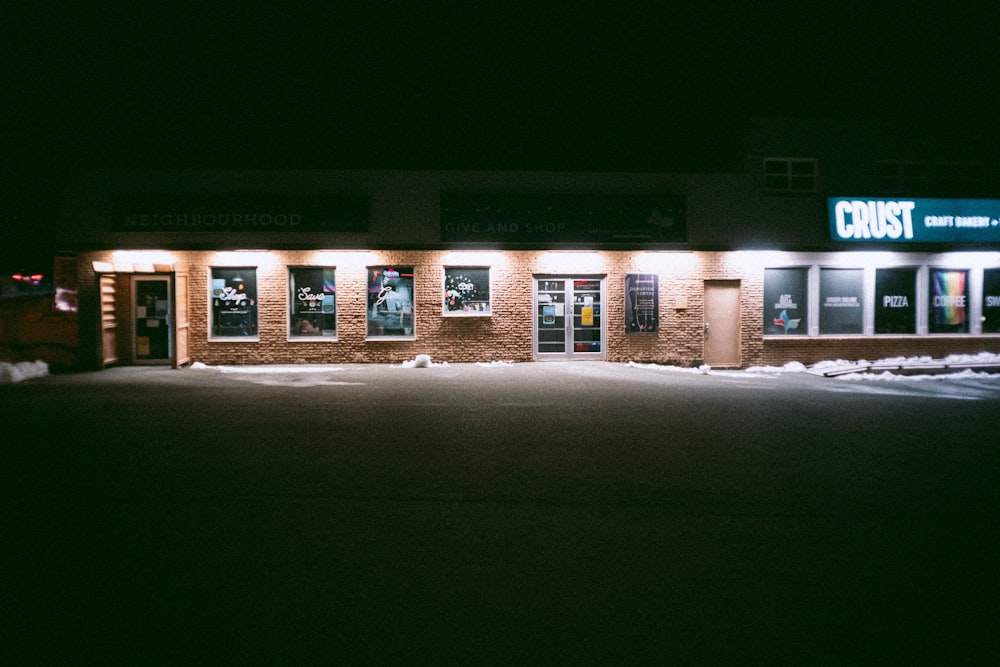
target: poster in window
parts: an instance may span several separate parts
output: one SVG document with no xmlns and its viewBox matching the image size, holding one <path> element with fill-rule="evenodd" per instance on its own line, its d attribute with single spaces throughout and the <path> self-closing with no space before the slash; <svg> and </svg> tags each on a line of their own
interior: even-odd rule
<svg viewBox="0 0 1000 667">
<path fill-rule="evenodd" d="M 210 290 L 211 308 L 211 331 L 213 336 L 224 337 L 244 337 L 257 335 L 257 307 L 256 268 L 249 267 L 239 268 L 211 268 Z"/>
<path fill-rule="evenodd" d="M 414 270 L 412 266 L 374 266 L 367 269 L 367 336 L 374 338 L 412 338 L 414 334 Z"/>
<path fill-rule="evenodd" d="M 290 337 L 331 337 L 336 335 L 336 287 L 334 269 L 329 267 L 295 267 L 289 269 L 290 309 Z"/>
<path fill-rule="evenodd" d="M 983 273 L 982 333 L 1000 333 L 1000 269 L 985 269 Z"/>
<path fill-rule="evenodd" d="M 804 268 L 782 268 L 780 269 L 765 269 L 764 294 L 764 313 L 763 330 L 765 335 L 808 335 L 807 319 L 808 299 L 808 270 Z"/>
<path fill-rule="evenodd" d="M 951 270 L 931 269 L 929 276 L 929 286 L 930 304 L 928 328 L 930 333 L 968 333 L 968 315 L 967 311 L 968 297 L 967 270 Z"/>
<path fill-rule="evenodd" d="M 864 271 L 860 269 L 822 269 L 820 273 L 820 333 L 832 335 L 841 334 L 863 334 L 863 281 Z"/>
<path fill-rule="evenodd" d="M 907 268 L 899 269 L 877 269 L 876 280 L 874 316 L 875 334 L 913 334 L 916 330 L 916 300 L 915 296 L 916 270 Z"/>
<path fill-rule="evenodd" d="M 656 333 L 658 329 L 658 315 L 659 311 L 658 294 L 658 274 L 625 274 L 625 305 L 626 333 Z"/>
<path fill-rule="evenodd" d="M 444 299 L 444 315 L 491 315 L 490 286 L 490 269 L 486 267 L 445 267 Z"/>
</svg>

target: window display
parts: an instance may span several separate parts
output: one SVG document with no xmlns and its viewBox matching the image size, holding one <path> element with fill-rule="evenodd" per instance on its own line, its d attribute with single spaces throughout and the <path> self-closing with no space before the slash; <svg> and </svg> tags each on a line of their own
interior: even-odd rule
<svg viewBox="0 0 1000 667">
<path fill-rule="evenodd" d="M 329 267 L 291 267 L 289 271 L 289 305 L 290 313 L 289 324 L 290 328 L 289 335 L 294 338 L 334 337 L 336 333 L 336 289 L 334 269 Z"/>
<path fill-rule="evenodd" d="M 765 335 L 808 335 L 807 321 L 808 299 L 808 268 L 784 268 L 782 269 L 765 269 L 764 288 L 764 315 L 763 330 Z"/>
<path fill-rule="evenodd" d="M 915 295 L 916 269 L 876 269 L 875 308 L 874 322 L 876 334 L 912 334 L 916 332 L 916 299 Z"/>
<path fill-rule="evenodd" d="M 820 270 L 820 334 L 863 334 L 864 306 L 864 269 L 829 269 L 825 268 Z"/>
<path fill-rule="evenodd" d="M 249 337 L 258 335 L 257 308 L 257 290 L 256 267 L 241 267 L 239 268 L 212 268 L 210 284 L 211 314 L 211 333 L 213 337 Z"/>
<path fill-rule="evenodd" d="M 490 269 L 486 267 L 446 267 L 444 271 L 444 315 L 491 315 L 490 286 Z"/>
<path fill-rule="evenodd" d="M 983 292 L 982 315 L 982 333 L 1000 333 L 1000 269 L 995 268 L 983 270 Z"/>
<path fill-rule="evenodd" d="M 930 333 L 968 333 L 968 270 L 953 270 L 931 269 L 929 276 L 929 308 L 928 329 Z"/>
<path fill-rule="evenodd" d="M 412 266 L 376 266 L 367 268 L 368 281 L 367 310 L 367 334 L 369 338 L 414 338 L 414 270 Z"/>
</svg>

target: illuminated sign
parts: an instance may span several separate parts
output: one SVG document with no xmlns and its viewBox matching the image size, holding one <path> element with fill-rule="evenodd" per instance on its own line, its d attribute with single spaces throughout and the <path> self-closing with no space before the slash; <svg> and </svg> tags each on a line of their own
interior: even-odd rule
<svg viewBox="0 0 1000 667">
<path fill-rule="evenodd" d="M 854 197 L 832 197 L 827 199 L 831 239 L 838 241 L 863 242 L 962 242 L 975 243 L 1000 241 L 1000 200 L 970 199 L 881 199 Z"/>
</svg>

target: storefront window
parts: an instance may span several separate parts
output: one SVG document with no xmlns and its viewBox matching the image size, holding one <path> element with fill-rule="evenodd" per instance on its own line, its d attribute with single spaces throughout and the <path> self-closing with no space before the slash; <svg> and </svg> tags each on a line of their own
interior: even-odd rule
<svg viewBox="0 0 1000 667">
<path fill-rule="evenodd" d="M 444 271 L 444 315 L 491 315 L 490 286 L 490 269 L 486 267 L 446 267 Z"/>
<path fill-rule="evenodd" d="M 290 337 L 297 338 L 334 337 L 336 333 L 336 290 L 334 269 L 329 267 L 294 267 L 289 269 L 289 281 Z"/>
<path fill-rule="evenodd" d="M 929 306 L 928 329 L 930 333 L 968 333 L 968 270 L 954 270 L 932 269 L 929 274 Z"/>
<path fill-rule="evenodd" d="M 763 330 L 765 335 L 808 335 L 807 321 L 808 299 L 808 268 L 783 268 L 781 269 L 765 269 L 764 290 L 764 315 Z"/>
<path fill-rule="evenodd" d="M 862 269 L 824 269 L 820 269 L 820 334 L 863 334 L 864 307 L 863 303 L 864 273 Z"/>
<path fill-rule="evenodd" d="M 916 269 L 876 269 L 874 324 L 876 334 L 912 334 L 916 332 L 916 300 L 915 295 Z"/>
<path fill-rule="evenodd" d="M 414 271 L 412 266 L 376 266 L 367 268 L 368 282 L 367 307 L 367 334 L 369 338 L 414 338 Z"/>
<path fill-rule="evenodd" d="M 983 275 L 982 333 L 1000 333 L 1000 269 L 985 269 Z"/>
<path fill-rule="evenodd" d="M 257 312 L 257 292 L 256 267 L 240 267 L 238 268 L 212 268 L 210 285 L 211 313 L 211 333 L 213 337 L 246 337 L 257 336 L 258 331 Z"/>
</svg>

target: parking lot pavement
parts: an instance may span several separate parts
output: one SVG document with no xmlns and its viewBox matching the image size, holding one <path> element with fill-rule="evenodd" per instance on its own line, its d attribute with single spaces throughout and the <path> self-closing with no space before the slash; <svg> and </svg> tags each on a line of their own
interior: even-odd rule
<svg viewBox="0 0 1000 667">
<path fill-rule="evenodd" d="M 997 648 L 995 586 L 1000 577 L 997 519 L 1000 512 L 997 387 L 989 378 L 899 382 L 847 381 L 799 373 L 680 372 L 621 363 L 432 366 L 356 365 L 298 368 L 117 368 L 99 373 L 48 376 L 0 388 L 0 414 L 11 432 L 31 435 L 4 440 L 5 629 L 14 638 L 0 649 L 7 664 L 99 662 L 293 664 L 338 660 L 358 664 L 554 664 L 737 663 L 857 664 L 909 662 L 985 664 Z"/>
</svg>

